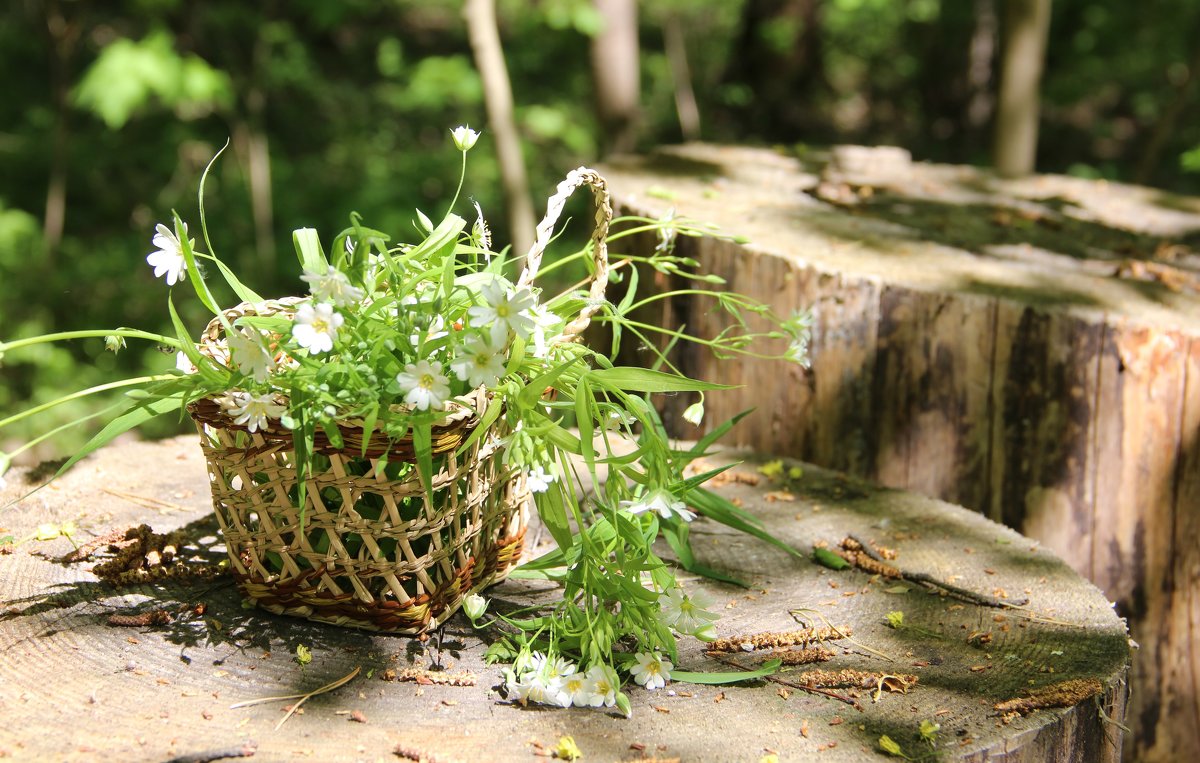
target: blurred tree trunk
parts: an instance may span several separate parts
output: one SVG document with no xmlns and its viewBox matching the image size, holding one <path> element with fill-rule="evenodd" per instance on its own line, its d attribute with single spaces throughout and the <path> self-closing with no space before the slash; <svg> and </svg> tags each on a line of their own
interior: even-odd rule
<svg viewBox="0 0 1200 763">
<path fill-rule="evenodd" d="M 602 152 L 606 155 L 631 151 L 636 147 L 640 96 L 640 66 L 638 36 L 638 22 L 636 0 L 593 0 L 594 6 L 604 21 L 602 30 L 592 38 L 590 46 L 591 68 L 594 86 L 597 116 L 602 130 Z"/>
<path fill-rule="evenodd" d="M 748 0 L 744 3 L 740 29 L 724 79 L 726 83 L 744 86 L 747 98 L 732 108 L 738 121 L 755 125 L 756 132 L 766 139 L 790 141 L 825 126 L 815 114 L 821 113 L 816 104 L 830 89 L 825 75 L 821 39 L 821 0 Z M 780 38 L 778 30 L 795 30 L 793 39 Z"/>
<path fill-rule="evenodd" d="M 1050 21 L 1051 0 L 1006 0 L 1003 22 L 1004 37 L 993 156 L 996 169 L 1001 176 L 1014 177 L 1032 173 L 1035 167 L 1039 112 L 1039 87 L 1043 68 Z"/>
<path fill-rule="evenodd" d="M 70 61 L 80 33 L 80 26 L 67 19 L 59 3 L 53 0 L 46 7 L 46 25 L 50 42 L 50 60 L 52 95 L 55 115 L 52 142 L 50 149 L 50 166 L 43 222 L 43 237 L 48 265 L 55 263 L 65 228 L 69 139 L 68 117 L 69 113 Z"/>
<path fill-rule="evenodd" d="M 536 222 L 530 194 L 530 189 L 514 115 L 512 90 L 504 58 L 497 24 L 494 0 L 465 0 L 464 13 L 473 54 L 483 82 L 485 104 L 490 129 L 494 135 L 514 256 L 523 256 L 532 246 Z"/>
<path fill-rule="evenodd" d="M 700 117 L 691 77 L 684 34 L 678 15 L 671 12 L 666 18 L 664 24 L 664 41 L 673 80 L 676 108 L 682 135 L 686 141 L 698 140 L 700 136 Z"/>
<path fill-rule="evenodd" d="M 980 130 L 990 122 L 995 103 L 993 86 L 995 51 L 997 40 L 997 23 L 995 0 L 974 0 L 975 24 L 969 48 L 967 77 L 968 85 L 968 100 L 966 117 L 969 127 Z"/>
</svg>

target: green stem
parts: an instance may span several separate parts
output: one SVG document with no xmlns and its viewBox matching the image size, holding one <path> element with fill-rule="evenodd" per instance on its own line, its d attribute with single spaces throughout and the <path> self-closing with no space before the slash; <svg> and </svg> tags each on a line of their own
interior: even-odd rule
<svg viewBox="0 0 1200 763">
<path fill-rule="evenodd" d="M 614 322 L 619 320 L 625 330 L 634 327 L 643 329 L 697 344 L 709 347 L 716 351 L 727 352 L 745 357 L 772 360 L 777 360 L 783 356 L 756 352 L 741 348 L 727 346 L 708 340 L 701 339 L 683 332 L 666 329 L 662 327 L 630 320 L 623 316 L 618 318 L 610 316 L 598 315 L 592 319 L 598 322 Z"/>
<path fill-rule="evenodd" d="M 16 449 L 6 454 L 11 457 L 14 457 L 67 429 L 78 425 L 89 420 L 109 413 L 119 408 L 121 404 L 116 404 L 79 418 L 75 420 L 57 427 L 25 443 Z"/>
<path fill-rule="evenodd" d="M 452 213 L 456 205 L 465 180 L 466 164 L 466 151 L 462 151 L 462 167 L 460 173 L 460 177 L 457 189 L 447 211 L 447 216 Z"/>
<path fill-rule="evenodd" d="M 0 352 L 5 352 L 27 346 L 45 343 L 75 339 L 114 336 L 144 339 L 177 348 L 183 347 L 178 339 L 158 334 L 132 329 L 117 329 L 115 330 L 85 330 L 54 333 L 6 342 L 0 342 Z"/>
<path fill-rule="evenodd" d="M 710 290 L 692 289 L 679 289 L 661 293 L 654 294 L 628 306 L 625 310 L 626 313 L 631 312 L 639 308 L 657 301 L 678 296 L 695 295 L 713 298 L 718 298 L 718 294 Z M 741 307 L 745 308 L 747 304 L 743 303 Z"/>
<path fill-rule="evenodd" d="M 145 376 L 99 385 L 72 393 L 6 418 L 0 421 L 1 428 L 67 402 L 94 394 L 123 387 L 133 386 L 176 378 L 175 374 L 159 374 L 161 375 Z"/>
</svg>

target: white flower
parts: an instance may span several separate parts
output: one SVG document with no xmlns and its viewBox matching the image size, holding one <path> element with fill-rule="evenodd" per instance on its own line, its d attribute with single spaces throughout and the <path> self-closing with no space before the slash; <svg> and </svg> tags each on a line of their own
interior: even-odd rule
<svg viewBox="0 0 1200 763">
<path fill-rule="evenodd" d="M 339 328 L 344 322 L 344 317 L 334 311 L 332 306 L 327 303 L 316 304 L 304 303 L 297 309 L 294 319 L 292 334 L 298 344 L 314 354 L 331 351 Z"/>
<path fill-rule="evenodd" d="M 286 406 L 275 403 L 272 394 L 253 395 L 243 391 L 234 391 L 222 402 L 228 410 L 230 415 L 235 416 L 234 424 L 246 426 L 249 432 L 253 433 L 261 429 L 265 429 L 269 424 L 269 419 L 277 419 L 287 410 Z"/>
<path fill-rule="evenodd" d="M 441 369 L 435 367 L 424 359 L 415 364 L 407 364 L 404 371 L 397 375 L 396 380 L 405 394 L 405 402 L 423 411 L 431 408 L 442 409 L 449 394 L 448 378 L 441 374 Z"/>
<path fill-rule="evenodd" d="M 305 269 L 301 279 L 310 284 L 311 293 L 317 301 L 330 302 L 335 306 L 348 306 L 359 302 L 365 297 L 365 291 L 352 285 L 344 272 L 331 267 L 325 274 L 319 274 Z M 351 243 L 350 239 L 346 239 L 347 244 Z"/>
<path fill-rule="evenodd" d="M 478 140 L 480 133 L 464 125 L 451 129 L 453 142 L 458 149 L 463 152 L 468 152 Z"/>
<path fill-rule="evenodd" d="M 660 605 L 660 611 L 664 622 L 681 634 L 695 634 L 710 626 L 719 616 L 705 609 L 713 603 L 702 594 L 686 595 L 681 587 L 675 586 L 664 593 Z"/>
<path fill-rule="evenodd" d="M 619 683 L 615 673 L 611 667 L 602 665 L 597 665 L 588 669 L 587 674 L 588 681 L 582 703 L 572 698 L 578 707 L 585 705 L 593 707 L 603 706 L 608 707 L 614 706 L 616 702 L 616 693 Z"/>
<path fill-rule="evenodd" d="M 794 340 L 790 343 L 785 353 L 785 359 L 798 365 L 805 368 L 810 367 L 811 359 L 808 354 L 808 344 L 807 340 L 802 338 Z"/>
<path fill-rule="evenodd" d="M 561 683 L 566 676 L 575 672 L 575 664 L 560 656 L 547 657 L 535 652 L 531 661 L 531 669 L 539 675 L 547 685 L 555 683 Z"/>
<path fill-rule="evenodd" d="M 484 216 L 480 205 L 477 201 L 473 201 L 477 214 L 477 218 L 472 229 L 471 237 L 475 246 L 484 251 L 486 258 L 490 252 L 491 242 L 491 233 Z"/>
<path fill-rule="evenodd" d="M 633 666 L 630 671 L 636 683 L 643 685 L 646 689 L 651 690 L 663 687 L 670 678 L 670 671 L 673 666 L 671 662 L 663 658 L 660 653 L 656 651 L 652 655 L 643 653 L 636 654 L 637 665 Z"/>
<path fill-rule="evenodd" d="M 558 317 L 552 314 L 548 309 L 541 305 L 537 305 L 529 311 L 535 326 L 532 333 L 534 347 L 532 355 L 537 358 L 546 358 L 548 350 L 547 337 L 547 330 L 557 327 L 560 321 Z"/>
<path fill-rule="evenodd" d="M 682 415 L 683 419 L 696 426 L 700 425 L 703 419 L 705 413 L 703 401 L 700 401 L 686 408 Z"/>
<path fill-rule="evenodd" d="M 546 492 L 549 488 L 550 484 L 556 480 L 556 475 L 553 469 L 546 471 L 540 464 L 538 466 L 526 473 L 526 483 L 531 492 L 536 493 L 541 493 Z"/>
<path fill-rule="evenodd" d="M 512 672 L 508 672 L 506 683 L 513 696 L 523 704 L 529 702 L 568 707 L 572 704 L 572 696 L 565 688 L 568 678 L 575 675 L 575 668 L 574 664 L 560 657 L 548 658 L 538 651 L 530 655 L 518 657 Z"/>
<path fill-rule="evenodd" d="M 561 681 L 549 686 L 537 673 L 527 673 L 515 682 L 508 682 L 509 691 L 523 705 L 531 702 L 562 707 L 570 707 L 572 698 L 563 690 Z"/>
<path fill-rule="evenodd" d="M 451 368 L 459 379 L 465 381 L 473 388 L 482 385 L 490 386 L 495 383 L 504 372 L 504 358 L 495 347 L 479 338 L 474 338 L 460 349 L 459 353 L 451 363 Z"/>
<path fill-rule="evenodd" d="M 562 692 L 567 696 L 569 703 L 579 707 L 587 706 L 591 693 L 587 676 L 582 672 L 575 672 L 563 678 L 562 687 Z"/>
<path fill-rule="evenodd" d="M 634 515 L 649 511 L 655 512 L 664 519 L 670 519 L 674 514 L 689 522 L 695 518 L 695 514 L 687 509 L 685 503 L 677 499 L 670 493 L 665 490 L 660 489 L 651 492 L 638 501 L 622 501 L 620 505 Z"/>
<path fill-rule="evenodd" d="M 187 267 L 180 240 L 173 231 L 163 224 L 159 223 L 156 227 L 156 233 L 152 238 L 152 245 L 158 248 L 146 257 L 146 262 L 154 268 L 154 277 L 165 277 L 167 285 L 172 286 L 183 279 L 182 275 Z M 183 227 L 185 238 L 187 234 L 187 226 L 184 222 Z M 194 240 L 189 240 L 189 245 L 194 245 Z"/>
<path fill-rule="evenodd" d="M 193 374 L 198 372 L 197 368 L 191 361 L 185 353 L 182 350 L 177 352 L 176 357 L 176 369 L 186 374 Z"/>
<path fill-rule="evenodd" d="M 492 281 L 482 287 L 481 292 L 487 304 L 483 306 L 473 306 L 469 308 L 468 313 L 474 325 L 479 327 L 490 326 L 493 346 L 505 346 L 510 329 L 523 339 L 527 338 L 536 326 L 529 312 L 537 302 L 528 287 L 522 287 L 510 291 L 498 281 Z"/>
<path fill-rule="evenodd" d="M 247 327 L 239 327 L 237 331 L 228 335 L 228 344 L 232 358 L 242 373 L 252 377 L 259 382 L 265 382 L 270 372 L 274 370 L 275 363 L 269 351 L 263 342 L 262 336 L 257 330 Z"/>
</svg>

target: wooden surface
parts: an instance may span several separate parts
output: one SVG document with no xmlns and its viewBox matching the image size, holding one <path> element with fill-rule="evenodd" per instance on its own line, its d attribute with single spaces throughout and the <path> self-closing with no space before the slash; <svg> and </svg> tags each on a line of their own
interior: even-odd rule
<svg viewBox="0 0 1200 763">
<path fill-rule="evenodd" d="M 894 565 L 985 594 L 1030 599 L 1027 608 L 989 608 L 930 593 L 918 585 L 876 577 L 857 570 L 831 571 L 699 518 L 692 527 L 699 559 L 747 580 L 751 589 L 687 581 L 708 591 L 722 615 L 717 635 L 728 637 L 800 628 L 789 612 L 853 628 L 855 641 L 828 642 L 835 658 L 815 667 L 915 674 L 920 681 L 905 694 L 847 690 L 861 708 L 769 681 L 722 687 L 676 683 L 654 694 L 632 687 L 633 718 L 590 709 L 555 710 L 511 705 L 496 693 L 500 672 L 482 663 L 485 645 L 459 616 L 428 644 L 245 610 L 228 582 L 147 585 L 116 590 L 102 584 L 82 565 L 55 561 L 71 547 L 64 539 L 26 542 L 0 560 L 0 754 L 18 760 L 164 760 L 256 743 L 256 760 L 402 760 L 392 752 L 398 746 L 434 761 L 531 760 L 569 733 L 589 760 L 757 761 L 772 751 L 782 760 L 858 761 L 881 758 L 877 740 L 886 733 L 913 756 L 928 752 L 917 734 L 921 720 L 937 721 L 939 760 L 1116 761 L 1121 749 L 1120 722 L 1126 694 L 1123 678 L 1129 657 L 1126 630 L 1102 594 L 1044 547 L 962 508 L 907 493 L 877 489 L 809 466 L 792 484 L 771 484 L 750 462 L 735 468 L 736 479 L 719 489 L 760 517 L 777 536 L 801 550 L 853 534 L 896 550 Z M 201 557 L 219 553 L 211 522 L 204 468 L 194 436 L 154 443 L 125 442 L 94 454 L 59 482 L 0 514 L 2 532 L 26 538 L 42 522 L 76 521 L 81 539 L 144 521 L 160 531 L 186 527 Z M 1073 707 L 1045 709 L 1004 721 L 993 705 L 1080 676 L 1097 679 L 1104 692 Z M 313 698 L 277 732 L 286 701 L 231 710 L 238 701 L 309 691 L 358 668 L 361 676 L 335 692 Z M 389 669 L 432 668 L 439 655 L 443 668 L 477 674 L 474 688 L 382 681 Z M 512 582 L 491 590 L 494 609 L 555 596 L 558 590 Z M 114 627 L 108 618 L 164 609 L 174 614 L 167 626 Z M 724 670 L 693 640 L 682 642 L 680 666 L 692 670 Z M 21 473 L 11 474 L 3 501 L 28 488 Z M 302 668 L 293 657 L 301 644 L 311 649 L 313 662 Z M 885 614 L 902 610 L 905 628 L 889 628 Z M 741 652 L 734 658 L 751 664 L 758 655 Z M 795 682 L 802 667 L 779 676 Z"/>
<path fill-rule="evenodd" d="M 750 406 L 758 409 L 732 435 L 737 443 L 764 452 L 778 452 L 974 508 L 1045 543 L 1116 602 L 1143 648 L 1133 670 L 1131 756 L 1152 762 L 1200 758 L 1200 501 L 1196 486 L 1200 452 L 1200 201 L 1145 188 L 1047 175 L 1004 182 L 974 168 L 912 163 L 902 150 L 842 147 L 797 158 L 765 150 L 696 145 L 666 149 L 652 157 L 615 161 L 603 170 L 623 211 L 657 217 L 669 209 L 750 239 L 750 244 L 682 239 L 681 250 L 728 280 L 731 289 L 760 298 L 782 313 L 809 307 L 817 312 L 811 371 L 753 362 L 721 365 L 699 351 L 680 356 L 682 370 L 694 376 L 745 385 L 744 390 L 708 396 L 708 422 L 716 423 Z M 651 319 L 715 335 L 725 320 L 702 301 L 675 300 Z M 677 431 L 694 437 L 696 430 L 679 421 Z M 677 413 L 692 400 L 667 401 Z"/>
</svg>

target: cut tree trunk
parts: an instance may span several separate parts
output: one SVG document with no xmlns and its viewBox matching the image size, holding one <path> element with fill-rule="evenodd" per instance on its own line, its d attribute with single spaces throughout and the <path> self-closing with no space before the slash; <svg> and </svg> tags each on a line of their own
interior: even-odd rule
<svg viewBox="0 0 1200 763">
<path fill-rule="evenodd" d="M 59 561 L 73 549 L 65 539 L 24 543 L 0 558 L 0 707 L 0 757 L 55 761 L 213 759 L 236 755 L 253 739 L 260 760 L 525 761 L 544 757 L 569 733 L 589 760 L 679 759 L 694 762 L 758 761 L 771 751 L 782 759 L 852 763 L 887 759 L 879 742 L 885 734 L 915 760 L 934 752 L 938 761 L 1118 762 L 1129 646 L 1125 627 L 1099 592 L 1045 548 L 968 510 L 916 495 L 881 489 L 794 461 L 803 475 L 773 484 L 751 462 L 732 469 L 713 487 L 763 521 L 766 530 L 799 551 L 796 556 L 700 517 L 689 526 L 697 560 L 747 582 L 749 589 L 686 578 L 688 591 L 715 601 L 717 636 L 735 641 L 734 651 L 708 656 L 701 641 L 681 638 L 676 670 L 723 671 L 756 666 L 776 652 L 742 647 L 755 634 L 835 626 L 814 648 L 829 651 L 827 661 L 790 668 L 768 680 L 716 687 L 675 681 L 657 693 L 626 685 L 633 712 L 628 720 L 613 709 L 524 707 L 502 698 L 500 666 L 484 664 L 488 643 L 458 614 L 426 643 L 244 609 L 231 581 L 220 578 L 115 588 L 97 579 L 86 564 Z M 209 481 L 195 434 L 157 443 L 121 442 L 99 450 L 54 484 L 5 513 L 5 532 L 29 538 L 41 523 L 75 521 L 79 542 L 145 521 L 160 533 L 183 528 L 177 560 L 212 562 L 223 557 L 208 495 Z M 889 548 L 897 569 L 999 600 L 1001 607 L 965 601 L 911 579 L 891 579 L 853 568 L 835 571 L 809 561 L 814 543 L 836 546 L 849 534 Z M 560 587 L 512 580 L 490 590 L 490 614 L 555 600 Z M 358 670 L 347 686 L 312 698 L 278 728 L 295 696 L 327 685 Z M 4 503 L 34 486 L 25 472 L 9 473 Z M 930 743 L 919 736 L 922 720 L 941 726 Z M 1050 691 L 1059 698 L 1037 710 L 1027 706 Z M 903 612 L 902 628 L 889 627 L 888 613 Z M 311 663 L 296 664 L 300 645 L 310 650 Z M 728 462 L 731 453 L 709 458 L 708 468 Z M 284 699 L 237 707 L 270 696 Z"/>
<path fill-rule="evenodd" d="M 603 169 L 624 212 L 659 217 L 669 209 L 750 239 L 750 243 L 680 237 L 681 251 L 728 280 L 729 288 L 764 300 L 780 314 L 811 307 L 816 314 L 811 370 L 757 361 L 723 363 L 696 349 L 679 352 L 680 368 L 691 376 L 746 386 L 738 391 L 707 394 L 707 427 L 750 407 L 758 409 L 729 435 L 737 444 L 798 458 L 965 505 L 1043 542 L 1100 587 L 1126 617 L 1143 650 L 1133 661 L 1131 718 L 1133 755 L 1141 761 L 1200 760 L 1200 683 L 1200 378 L 1200 254 L 1188 246 L 1200 229 L 1200 201 L 1143 188 L 1046 175 L 1008 182 L 973 168 L 912 163 L 901 150 L 846 147 L 808 154 L 804 161 L 761 150 L 696 145 Z M 728 321 L 707 300 L 674 300 L 652 319 L 713 337 Z M 678 416 L 692 398 L 666 399 L 667 419 L 681 437 L 698 433 Z M 647 250 L 656 243 L 648 237 L 626 245 Z"/>
</svg>

